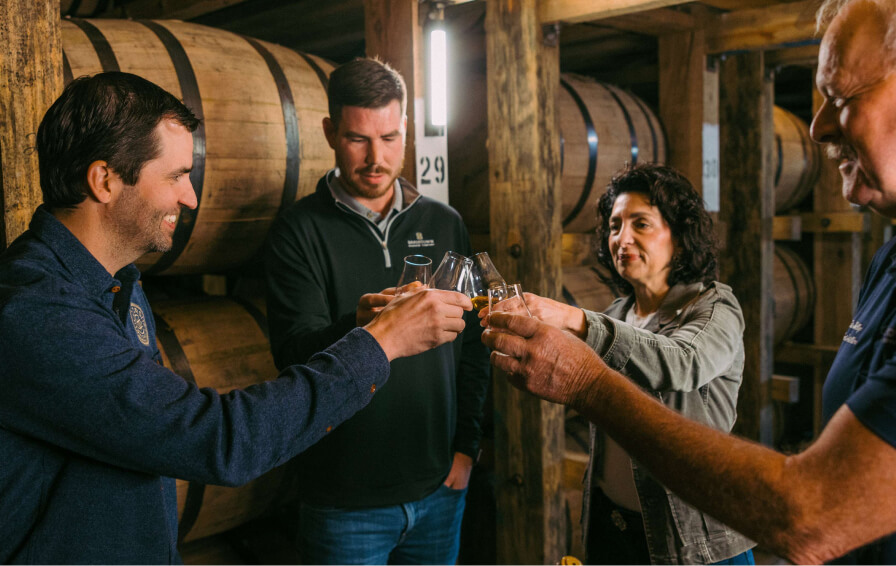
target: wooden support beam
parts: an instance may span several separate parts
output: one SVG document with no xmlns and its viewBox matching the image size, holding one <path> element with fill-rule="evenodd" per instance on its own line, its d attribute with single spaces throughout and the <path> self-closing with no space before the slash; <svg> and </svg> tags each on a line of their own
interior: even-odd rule
<svg viewBox="0 0 896 566">
<path fill-rule="evenodd" d="M 559 83 L 559 48 L 545 45 L 541 27 L 537 21 L 536 0 L 490 0 L 486 7 L 486 36 L 488 76 L 488 142 L 490 193 L 490 230 L 494 262 L 507 281 L 519 281 L 526 290 L 558 299 L 561 291 L 560 146 L 555 101 Z M 564 443 L 564 407 L 547 403 L 512 388 L 503 375 L 497 375 L 494 384 L 497 517 L 497 562 L 513 564 L 556 564 L 564 553 L 567 530 L 562 491 Z"/>
<path fill-rule="evenodd" d="M 702 192 L 703 164 L 703 128 L 705 109 L 705 95 L 704 91 L 706 63 L 704 47 L 705 43 L 705 34 L 702 28 L 694 31 L 665 35 L 658 38 L 659 72 L 659 117 L 664 126 L 667 143 L 667 163 L 681 171 L 694 185 L 698 192 Z"/>
<path fill-rule="evenodd" d="M 775 69 L 787 66 L 793 66 L 808 67 L 813 69 L 817 66 L 818 59 L 819 45 L 814 44 L 795 47 L 790 47 L 766 51 L 766 64 L 768 68 Z"/>
<path fill-rule="evenodd" d="M 802 218 L 798 215 L 790 215 L 786 216 L 775 216 L 773 219 L 773 227 L 772 231 L 774 240 L 789 240 L 796 241 L 801 240 L 802 234 Z"/>
<path fill-rule="evenodd" d="M 623 15 L 600 20 L 599 24 L 623 31 L 633 32 L 645 35 L 659 36 L 671 33 L 692 31 L 699 26 L 698 19 L 686 12 L 673 9 L 658 9 L 649 11 Z"/>
<path fill-rule="evenodd" d="M 0 244 L 4 248 L 26 229 L 33 212 L 42 201 L 39 183 L 38 158 L 35 148 L 38 127 L 46 111 L 63 89 L 60 0 L 4 0 L 0 5 L 0 45 L 5 46 L 0 52 L 0 176 L 2 183 L 3 214 L 0 220 Z"/>
<path fill-rule="evenodd" d="M 742 307 L 745 322 L 744 339 L 745 356 L 744 377 L 738 400 L 738 419 L 734 429 L 740 434 L 767 444 L 772 443 L 772 414 L 769 402 L 773 346 L 773 252 L 772 225 L 774 197 L 773 158 L 773 81 L 766 75 L 763 55 L 760 51 L 730 56 L 720 63 L 719 84 L 721 219 L 727 227 L 727 251 L 721 262 L 722 281 L 730 283 Z"/>
<path fill-rule="evenodd" d="M 786 403 L 793 404 L 799 402 L 799 378 L 795 377 L 779 375 L 772 375 L 772 391 L 771 396 L 773 400 Z"/>
<path fill-rule="evenodd" d="M 802 0 L 804 1 L 776 5 L 764 8 L 731 12 L 719 15 L 707 27 L 706 46 L 707 52 L 713 54 L 749 50 L 767 49 L 773 46 L 792 45 L 818 42 L 815 32 L 815 11 L 817 7 L 815 0 Z"/>
<path fill-rule="evenodd" d="M 364 0 L 366 53 L 370 57 L 376 56 L 393 66 L 404 78 L 407 88 L 407 135 L 405 156 L 402 176 L 416 184 L 416 151 L 415 146 L 417 121 L 426 119 L 422 115 L 416 116 L 417 100 L 423 97 L 423 77 L 422 32 L 418 15 L 418 2 L 411 0 Z"/>
<path fill-rule="evenodd" d="M 548 23 L 561 21 L 568 23 L 591 21 L 677 5 L 684 3 L 688 0 L 602 0 L 598 1 L 590 0 L 541 0 L 538 4 L 538 23 Z"/>
</svg>

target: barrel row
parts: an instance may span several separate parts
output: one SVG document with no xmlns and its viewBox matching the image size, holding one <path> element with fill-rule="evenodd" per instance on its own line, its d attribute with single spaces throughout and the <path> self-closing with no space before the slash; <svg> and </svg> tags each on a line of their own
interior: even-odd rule
<svg viewBox="0 0 896 566">
<path fill-rule="evenodd" d="M 562 162 L 562 213 L 563 231 L 569 233 L 590 233 L 596 226 L 596 203 L 614 174 L 627 163 L 664 163 L 667 153 L 664 130 L 655 113 L 638 97 L 614 86 L 571 74 L 562 74 L 557 102 Z M 472 233 L 489 233 L 488 155 L 486 150 L 487 122 L 484 105 L 466 105 L 454 124 L 448 138 L 452 204 L 459 210 Z M 793 207 L 805 198 L 817 179 L 821 160 L 819 147 L 810 139 L 807 125 L 795 115 L 779 107 L 774 108 L 775 143 L 774 150 L 775 210 L 781 212 Z M 462 88 L 471 97 L 484 100 L 486 95 L 485 77 L 470 76 L 458 79 L 466 82 Z"/>
</svg>

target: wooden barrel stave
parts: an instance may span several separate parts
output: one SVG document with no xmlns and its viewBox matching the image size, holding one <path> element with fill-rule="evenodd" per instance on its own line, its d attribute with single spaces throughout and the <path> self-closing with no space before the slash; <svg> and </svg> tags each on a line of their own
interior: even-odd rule
<svg viewBox="0 0 896 566">
<path fill-rule="evenodd" d="M 775 149 L 775 209 L 779 214 L 797 205 L 808 195 L 818 178 L 821 160 L 820 147 L 810 138 L 808 126 L 798 117 L 781 107 L 774 106 Z"/>
<path fill-rule="evenodd" d="M 596 226 L 595 203 L 613 174 L 626 163 L 633 161 L 633 139 L 638 162 L 664 162 L 666 154 L 665 134 L 658 119 L 643 102 L 624 90 L 572 74 L 563 74 L 557 98 L 562 160 L 562 204 L 561 217 L 564 221 L 564 233 L 587 233 Z M 451 186 L 450 191 L 452 205 L 458 209 L 471 233 L 489 233 L 489 187 L 488 168 L 486 98 L 486 77 L 472 73 L 459 79 L 467 98 L 483 103 L 463 105 L 448 135 Z"/>
<path fill-rule="evenodd" d="M 814 308 L 816 291 L 810 271 L 803 260 L 792 250 L 782 245 L 775 245 L 775 251 L 773 273 L 774 309 L 774 338 L 775 344 L 779 344 L 791 338 L 808 323 Z"/>
<path fill-rule="evenodd" d="M 193 182 L 199 197 L 199 209 L 192 215 L 182 214 L 177 228 L 188 236 L 183 245 L 166 254 L 149 254 L 137 262 L 141 269 L 169 274 L 222 272 L 242 265 L 256 256 L 272 223 L 282 206 L 313 192 L 317 180 L 332 164 L 333 158 L 319 125 L 327 112 L 326 95 L 322 82 L 333 68 L 325 61 L 265 42 L 248 39 L 226 31 L 178 21 L 144 22 L 119 20 L 67 21 L 63 21 L 63 46 L 72 77 L 110 69 L 108 52 L 103 66 L 102 41 L 107 43 L 118 69 L 144 76 L 187 102 L 178 73 L 189 67 L 194 75 L 200 103 L 192 107 L 203 119 L 201 140 L 194 155 L 194 170 L 201 159 L 202 171 L 200 182 Z M 186 61 L 176 59 L 159 34 L 150 29 L 153 24 L 166 30 L 186 55 Z M 92 27 L 101 34 L 90 37 L 82 28 Z M 283 86 L 293 100 L 283 99 Z"/>
<path fill-rule="evenodd" d="M 563 174 L 562 179 L 564 232 L 591 232 L 597 225 L 595 209 L 596 202 L 615 172 L 628 163 L 664 162 L 666 157 L 665 138 L 656 118 L 639 99 L 619 88 L 574 75 L 563 74 L 558 104 L 563 152 Z"/>
<path fill-rule="evenodd" d="M 248 302 L 219 297 L 159 301 L 154 305 L 159 347 L 165 365 L 186 379 L 193 378 L 199 387 L 211 387 L 222 393 L 274 378 L 278 373 L 273 361 L 266 332 L 263 300 Z M 186 516 L 196 517 L 183 541 L 192 541 L 228 530 L 263 515 L 275 505 L 292 498 L 291 482 L 284 468 L 277 468 L 240 487 L 204 486 L 177 479 L 179 516 L 183 526 Z M 198 493 L 197 508 L 187 509 L 187 497 L 190 492 L 195 499 Z"/>
</svg>

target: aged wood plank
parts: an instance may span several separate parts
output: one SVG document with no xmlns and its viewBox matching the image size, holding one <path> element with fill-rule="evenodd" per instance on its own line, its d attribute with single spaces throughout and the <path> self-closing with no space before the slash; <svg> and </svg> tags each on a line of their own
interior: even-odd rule
<svg viewBox="0 0 896 566">
<path fill-rule="evenodd" d="M 734 429 L 741 435 L 770 444 L 772 440 L 769 388 L 772 371 L 773 320 L 772 291 L 773 257 L 772 221 L 773 215 L 773 102 L 772 81 L 767 77 L 762 52 L 733 55 L 720 63 L 719 84 L 721 219 L 727 227 L 727 251 L 721 262 L 722 280 L 730 284 L 742 307 L 745 321 L 744 339 L 745 357 L 744 378 L 738 401 L 738 419 Z"/>
<path fill-rule="evenodd" d="M 559 136 L 555 104 L 559 78 L 558 48 L 545 46 L 536 12 L 536 0 L 490 0 L 486 8 L 486 41 L 488 73 L 488 109 L 491 247 L 496 265 L 507 281 L 520 281 L 525 289 L 554 298 L 559 297 L 561 276 L 560 159 Z M 511 387 L 503 375 L 496 376 L 494 388 L 497 499 L 497 563 L 535 564 L 558 563 L 565 547 L 566 527 L 562 490 L 564 442 L 564 408 L 542 402 Z"/>
<path fill-rule="evenodd" d="M 538 7 L 538 22 L 545 23 L 561 21 L 568 23 L 590 21 L 682 4 L 688 0 L 602 0 L 598 1 L 590 0 L 541 0 Z"/>
<path fill-rule="evenodd" d="M 681 171 L 694 185 L 698 192 L 702 193 L 703 155 L 704 91 L 705 71 L 704 30 L 664 35 L 658 39 L 659 57 L 659 116 L 665 130 L 668 150 L 667 163 Z"/>
<path fill-rule="evenodd" d="M 401 73 L 405 80 L 407 88 L 407 134 L 404 166 L 401 175 L 416 184 L 416 158 L 415 143 L 416 121 L 426 119 L 422 116 L 416 116 L 415 101 L 423 97 L 422 34 L 418 17 L 418 2 L 405 0 L 364 0 L 366 53 L 371 57 L 376 56 L 388 63 Z"/>
<path fill-rule="evenodd" d="M 798 2 L 780 4 L 758 9 L 735 11 L 719 15 L 707 27 L 706 48 L 708 53 L 717 53 L 768 48 L 773 46 L 796 45 L 803 43 L 817 42 L 815 31 L 815 11 L 818 4 L 813 0 L 805 0 Z"/>
<path fill-rule="evenodd" d="M 773 219 L 773 227 L 772 231 L 774 240 L 800 240 L 802 235 L 802 218 L 798 215 L 789 215 L 785 216 L 775 216 Z"/>
<path fill-rule="evenodd" d="M 607 18 L 600 21 L 601 24 L 615 29 L 648 35 L 658 36 L 676 32 L 692 31 L 700 25 L 698 19 L 686 12 L 673 9 L 662 8 L 659 9 Z"/>
<path fill-rule="evenodd" d="M 26 229 L 34 210 L 42 201 L 39 183 L 38 158 L 35 148 L 37 130 L 45 112 L 63 89 L 61 33 L 59 0 L 4 0 L 0 5 L 0 42 L 4 47 L 0 52 L 0 145 L 0 176 L 2 180 L 2 243 L 4 248 Z"/>
</svg>

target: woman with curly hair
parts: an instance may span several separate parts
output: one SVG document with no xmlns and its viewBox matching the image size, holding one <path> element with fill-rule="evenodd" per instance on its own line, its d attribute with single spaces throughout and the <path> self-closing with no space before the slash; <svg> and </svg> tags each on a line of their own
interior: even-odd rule
<svg viewBox="0 0 896 566">
<path fill-rule="evenodd" d="M 622 373 L 667 405 L 688 417 L 728 433 L 736 419 L 736 404 L 744 363 L 742 311 L 730 287 L 717 281 L 716 243 L 711 220 L 700 197 L 686 178 L 670 167 L 648 164 L 627 167 L 614 177 L 598 204 L 598 261 L 611 273 L 607 281 L 621 297 L 600 314 L 527 293 L 525 297 L 532 315 L 574 334 L 587 342 L 612 368 Z M 588 563 L 601 564 L 687 563 L 692 564 L 753 564 L 752 541 L 689 505 L 658 483 L 614 441 L 591 425 L 590 460 L 585 479 L 582 524 Z"/>
</svg>

